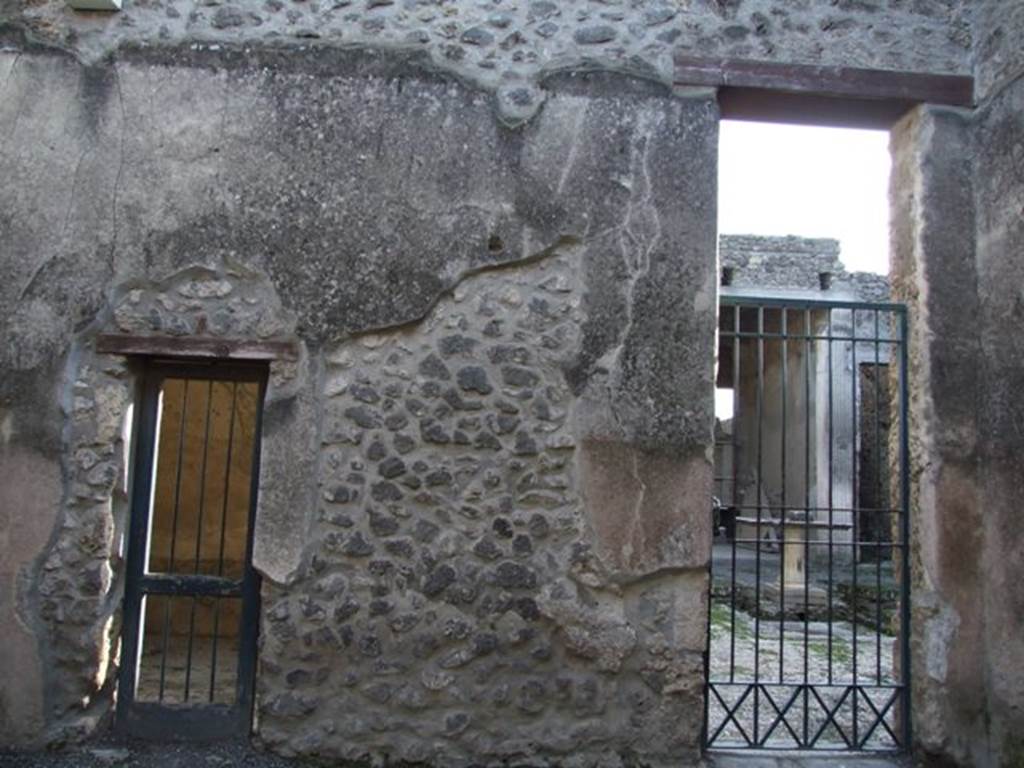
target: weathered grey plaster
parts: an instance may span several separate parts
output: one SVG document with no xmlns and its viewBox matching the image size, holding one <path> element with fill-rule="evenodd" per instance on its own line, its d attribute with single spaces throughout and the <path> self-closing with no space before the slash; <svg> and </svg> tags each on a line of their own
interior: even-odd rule
<svg viewBox="0 0 1024 768">
<path fill-rule="evenodd" d="M 26 553 L 44 574 L 18 604 L 44 660 L 45 741 L 86 736 L 110 711 L 126 523 L 125 425 L 138 367 L 91 351 L 94 334 L 106 330 L 145 335 L 298 340 L 299 360 L 273 362 L 265 416 L 254 564 L 265 575 L 260 720 L 266 742 L 283 751 L 464 762 L 518 755 L 561 761 L 572 743 L 610 764 L 694 755 L 700 726 L 712 352 L 714 332 L 714 191 L 717 112 L 710 92 L 683 93 L 619 75 L 565 74 L 544 80 L 545 106 L 530 123 L 513 131 L 494 118 L 492 95 L 439 75 L 412 58 L 367 51 L 196 48 L 124 50 L 115 60 L 84 67 L 67 55 L 31 47 L 0 55 L 7 74 L 0 112 L 0 175 L 16 181 L 0 190 L 6 282 L 0 288 L 5 370 L 0 398 L 17 426 L 11 446 L 39 450 L 64 469 L 53 531 L 43 553 Z M 360 412 L 372 380 L 345 380 L 345 351 L 374 344 L 372 332 L 436 345 L 452 379 L 440 390 L 410 373 L 407 409 L 420 422 L 393 449 L 421 451 L 423 459 L 389 457 L 348 522 L 326 511 L 344 503 L 341 449 L 379 461 L 373 429 L 405 428 Z M 475 462 L 494 461 L 517 490 L 493 508 L 453 496 L 405 497 L 427 463 L 453 461 L 461 450 Z M 581 441 L 644 464 L 618 502 L 597 497 Z M 416 664 L 422 680 L 407 689 L 411 701 L 440 696 L 429 727 L 383 694 L 392 671 L 377 648 L 396 664 Z M 316 620 L 325 568 L 341 576 L 364 612 Z M 519 280 L 519 304 L 500 290 L 478 326 L 452 304 Z M 377 710 L 375 729 L 330 730 L 330 709 Z M 462 649 L 456 698 L 431 687 L 442 661 Z M 406 615 L 424 622 L 422 657 L 386 621 Z M 515 701 L 522 732 L 501 735 L 504 684 Z M 644 513 L 629 537 L 609 528 L 618 507 Z M 525 660 L 567 670 L 556 686 L 547 674 L 522 675 Z M 389 378 L 402 365 L 389 357 L 362 364 Z M 495 493 L 486 472 L 459 492 Z M 492 548 L 468 549 L 482 535 L 504 556 L 485 568 Z M 313 664 L 340 671 L 326 682 L 304 667 Z M 429 537 L 407 547 L 394 542 L 413 533 Z M 349 419 L 366 434 L 349 444 Z M 430 319 L 451 314 L 442 336 Z M 325 717 L 294 718 L 322 707 Z M 375 397 L 399 401 L 387 386 Z"/>
</svg>

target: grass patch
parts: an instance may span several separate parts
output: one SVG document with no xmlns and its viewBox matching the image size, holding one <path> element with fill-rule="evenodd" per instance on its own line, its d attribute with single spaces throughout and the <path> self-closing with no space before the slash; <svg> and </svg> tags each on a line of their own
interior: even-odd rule
<svg viewBox="0 0 1024 768">
<path fill-rule="evenodd" d="M 833 639 L 832 648 L 832 661 L 836 664 L 849 665 L 852 660 L 852 652 L 850 646 L 843 641 Z M 827 642 L 817 641 L 807 644 L 810 651 L 821 658 L 828 659 L 829 649 Z"/>
<path fill-rule="evenodd" d="M 753 633 L 749 625 L 749 619 L 745 614 L 738 610 L 736 612 L 735 630 L 733 630 L 732 617 L 732 611 L 728 605 L 720 603 L 713 603 L 711 607 L 711 623 L 712 629 L 719 629 L 726 633 L 734 632 L 737 640 L 753 640 Z"/>
</svg>

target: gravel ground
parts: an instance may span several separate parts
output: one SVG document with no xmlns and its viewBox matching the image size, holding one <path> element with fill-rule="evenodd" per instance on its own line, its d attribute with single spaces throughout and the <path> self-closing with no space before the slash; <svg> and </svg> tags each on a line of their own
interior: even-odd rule
<svg viewBox="0 0 1024 768">
<path fill-rule="evenodd" d="M 717 601 L 711 608 L 711 679 L 717 683 L 730 681 L 730 668 L 733 658 L 736 686 L 716 686 L 730 708 L 737 704 L 736 719 L 749 736 L 753 733 L 754 708 L 758 703 L 759 718 L 764 727 L 776 722 L 780 707 L 784 708 L 795 686 L 803 682 L 806 649 L 807 681 L 820 686 L 828 682 L 830 668 L 834 682 L 843 686 L 853 682 L 853 625 L 839 621 L 830 627 L 821 623 L 784 622 L 783 628 L 783 677 L 779 680 L 779 622 L 773 621 L 755 622 L 752 616 L 737 608 L 734 632 L 731 606 Z M 888 702 L 890 691 L 873 687 L 894 684 L 893 659 L 895 638 L 876 635 L 873 630 L 860 628 L 856 652 L 858 663 L 857 681 L 864 687 L 858 695 L 857 719 L 861 735 L 869 734 L 866 748 L 879 750 L 896 748 L 896 744 L 883 726 L 875 727 L 876 717 L 863 698 L 867 695 L 880 711 Z M 798 735 L 802 732 L 804 699 L 798 697 L 772 732 L 768 742 L 773 747 L 797 747 L 795 736 L 786 728 L 787 723 Z M 807 700 L 809 736 L 824 726 L 819 745 L 831 744 L 840 750 L 845 746 L 842 736 L 832 725 L 825 726 L 824 706 L 809 695 Z M 834 717 L 848 737 L 852 737 L 853 708 L 851 697 L 842 698 L 843 687 L 817 689 L 829 708 L 837 708 Z M 714 743 L 719 746 L 744 744 L 747 739 L 729 719 Z M 710 699 L 709 721 L 714 732 L 726 718 L 726 711 L 715 696 Z M 765 683 L 767 689 L 758 699 L 748 694 L 740 704 L 740 698 L 755 679 Z M 890 708 L 884 721 L 896 732 L 896 709 Z M 761 675 L 755 675 L 755 636 L 760 638 L 759 660 Z"/>
<path fill-rule="evenodd" d="M 118 741 L 114 742 L 95 742 L 60 751 L 25 753 L 0 752 L 0 767 L 5 768 L 162 768 L 232 768 L 236 766 L 247 768 L 306 768 L 316 764 L 303 760 L 288 760 L 271 754 L 259 752 L 246 743 L 193 744 L 133 742 Z"/>
</svg>

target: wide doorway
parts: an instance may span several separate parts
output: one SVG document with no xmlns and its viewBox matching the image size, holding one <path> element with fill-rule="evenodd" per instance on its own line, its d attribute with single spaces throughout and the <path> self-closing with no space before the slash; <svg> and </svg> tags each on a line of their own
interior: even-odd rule
<svg viewBox="0 0 1024 768">
<path fill-rule="evenodd" d="M 902 305 L 805 299 L 772 299 L 723 295 L 720 308 L 717 386 L 720 392 L 715 422 L 715 488 L 705 738 L 707 748 L 902 752 L 909 744 L 907 631 L 909 623 L 907 545 L 906 315 Z"/>
<path fill-rule="evenodd" d="M 258 577 L 251 565 L 252 527 L 258 477 L 260 418 L 266 375 L 265 366 L 151 362 L 145 370 L 137 425 L 117 718 L 120 732 L 147 738 L 228 738 L 248 734 L 251 719 L 258 616 Z"/>
</svg>

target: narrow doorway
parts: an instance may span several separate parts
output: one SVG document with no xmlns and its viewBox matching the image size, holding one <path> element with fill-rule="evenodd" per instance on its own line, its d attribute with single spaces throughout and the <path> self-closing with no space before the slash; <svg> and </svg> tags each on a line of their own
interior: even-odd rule
<svg viewBox="0 0 1024 768">
<path fill-rule="evenodd" d="M 152 361 L 145 370 L 137 429 L 117 714 L 118 729 L 125 734 L 147 738 L 213 739 L 245 735 L 250 728 L 258 620 L 258 577 L 251 565 L 252 533 L 259 463 L 260 416 L 266 377 L 265 366 Z"/>
<path fill-rule="evenodd" d="M 885 132 L 727 122 L 723 123 L 720 163 L 720 280 L 714 436 L 715 483 L 704 744 L 708 749 L 905 751 L 910 743 L 909 668 L 908 472 L 906 370 L 907 311 L 890 299 L 886 194 L 889 169 Z"/>
</svg>

